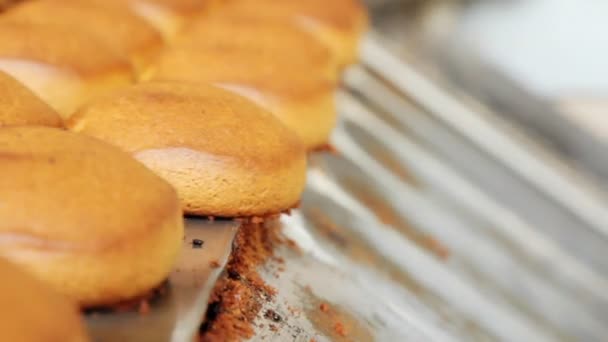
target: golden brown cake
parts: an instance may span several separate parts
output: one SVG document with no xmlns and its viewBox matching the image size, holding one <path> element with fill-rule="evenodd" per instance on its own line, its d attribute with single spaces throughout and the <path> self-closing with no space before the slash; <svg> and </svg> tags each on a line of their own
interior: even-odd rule
<svg viewBox="0 0 608 342">
<path fill-rule="evenodd" d="M 171 40 L 186 22 L 215 7 L 225 0 L 65 0 L 72 2 L 72 1 L 93 3 L 100 5 L 115 7 L 116 5 L 124 7 L 126 5 L 134 13 L 147 21 L 159 31 L 167 40 Z"/>
<path fill-rule="evenodd" d="M 17 3 L 24 0 L 0 0 L 0 14 L 13 6 Z"/>
<path fill-rule="evenodd" d="M 311 150 L 326 144 L 336 121 L 335 94 L 336 85 L 334 81 L 327 79 L 326 69 L 319 67 L 316 71 L 311 64 L 306 68 L 301 68 L 276 54 L 261 53 L 257 54 L 242 50 L 208 49 L 189 46 L 175 46 L 162 54 L 156 67 L 153 79 L 160 80 L 174 80 L 212 83 L 247 97 L 274 114 L 287 126 L 299 135 L 307 148 Z"/>
<path fill-rule="evenodd" d="M 57 112 L 39 98 L 23 85 L 13 78 L 6 74 L 0 71 L 0 127 L 11 126 L 34 125 L 38 125 L 54 127 L 61 127 L 63 123 Z"/>
<path fill-rule="evenodd" d="M 183 218 L 177 195 L 171 186 L 126 153 L 117 148 L 93 138 L 57 129 L 42 127 L 10 127 L 0 129 L 0 172 L 0 255 L 16 263 L 83 307 L 104 306 L 141 296 L 161 284 L 167 277 L 175 261 L 183 236 Z"/>
<path fill-rule="evenodd" d="M 25 85 L 60 113 L 63 118 L 67 117 L 85 100 L 114 88 L 123 86 L 134 81 L 133 70 L 128 60 L 121 57 L 112 49 L 94 37 L 80 30 L 58 26 L 0 22 L 0 70 L 9 74 Z"/>
<path fill-rule="evenodd" d="M 178 31 L 184 26 L 187 21 L 192 19 L 204 12 L 211 9 L 224 0 L 130 0 L 134 2 L 134 7 L 137 13 L 151 22 L 169 39 L 173 38 Z"/>
<path fill-rule="evenodd" d="M 38 342 L 42 341 L 83 342 L 88 340 L 77 306 L 66 298 L 55 292 L 44 283 L 19 269 L 16 265 L 12 264 L 4 259 L 0 258 L 0 314 L 0 341 Z"/>
<path fill-rule="evenodd" d="M 232 11 L 251 14 L 263 18 L 291 18 L 304 29 L 313 34 L 330 48 L 341 65 L 345 66 L 354 63 L 358 58 L 358 46 L 361 35 L 367 30 L 368 22 L 367 10 L 359 0 L 239 0 L 228 3 L 226 9 Z"/>
<path fill-rule="evenodd" d="M 317 73 L 324 73 L 330 81 L 338 78 L 338 63 L 333 57 L 328 48 L 312 35 L 299 27 L 292 20 L 277 18 L 261 18 L 253 15 L 236 13 L 231 11 L 217 10 L 210 15 L 193 22 L 187 26 L 176 40 L 173 46 L 180 47 L 195 47 L 217 51 L 238 51 L 253 55 L 266 55 L 269 62 L 280 60 L 284 63 L 288 62 L 290 66 L 314 77 L 318 77 Z"/>
<path fill-rule="evenodd" d="M 194 215 L 229 217 L 256 216 L 278 213 L 291 208 L 298 202 L 305 183 L 306 165 L 305 151 L 298 137 L 273 116 L 248 100 L 232 93 L 208 85 L 178 82 L 152 82 L 137 85 L 98 99 L 85 106 L 66 123 L 70 129 L 102 139 L 120 147 L 131 153 L 139 160 L 174 185 L 178 192 L 185 212 Z"/>
<path fill-rule="evenodd" d="M 94 36 L 122 56 L 131 60 L 137 72 L 143 72 L 153 60 L 163 45 L 163 41 L 159 32 L 146 21 L 128 10 L 117 7 L 96 5 L 85 0 L 41 0 L 25 2 L 17 6 L 1 17 L 0 21 L 13 21 L 22 23 L 43 24 L 49 24 L 57 26 L 62 26 L 68 29 L 76 28 Z"/>
</svg>

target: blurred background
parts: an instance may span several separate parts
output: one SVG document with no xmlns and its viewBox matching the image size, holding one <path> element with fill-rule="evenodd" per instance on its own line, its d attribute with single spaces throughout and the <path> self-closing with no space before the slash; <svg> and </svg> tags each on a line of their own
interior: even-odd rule
<svg viewBox="0 0 608 342">
<path fill-rule="evenodd" d="M 573 1 L 565 0 L 398 1 L 370 1 L 378 30 L 401 46 L 401 51 L 442 69 L 447 80 L 495 109 L 509 119 L 520 123 L 527 131 L 537 133 L 561 153 L 584 166 L 596 176 L 608 177 L 608 165 L 602 151 L 608 137 L 608 65 L 608 20 L 608 2 L 600 0 Z"/>
</svg>

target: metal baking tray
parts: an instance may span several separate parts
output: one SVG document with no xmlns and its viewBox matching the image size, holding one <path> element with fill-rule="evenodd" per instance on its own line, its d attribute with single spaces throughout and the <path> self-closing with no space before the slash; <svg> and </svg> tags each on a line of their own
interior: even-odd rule
<svg viewBox="0 0 608 342">
<path fill-rule="evenodd" d="M 337 152 L 311 155 L 307 187 L 299 209 L 280 219 L 285 234 L 297 243 L 298 249 L 280 246 L 276 252 L 284 264 L 271 260 L 259 269 L 264 279 L 279 292 L 274 300 L 265 304 L 256 321 L 256 341 L 403 341 L 495 341 L 599 341 L 608 336 L 608 206 L 603 194 L 562 156 L 500 118 L 493 109 L 448 86 L 436 73 L 393 48 L 391 38 L 372 31 L 362 44 L 362 65 L 349 69 L 338 97 L 340 119 L 331 141 Z M 210 291 L 227 258 L 238 223 L 189 219 L 182 257 L 171 279 L 169 296 L 154 304 L 147 316 L 130 313 L 89 317 L 88 324 L 96 341 L 187 341 L 198 332 Z M 206 241 L 202 249 L 192 249 L 193 237 Z M 219 261 L 220 268 L 209 267 L 213 260 Z"/>
<path fill-rule="evenodd" d="M 138 341 L 192 341 L 197 334 L 201 321 L 204 316 L 210 294 L 232 250 L 232 242 L 239 225 L 237 221 L 211 221 L 204 219 L 187 218 L 185 224 L 185 233 L 181 253 L 174 269 L 168 280 L 167 293 L 156 300 L 151 300 L 149 312 L 144 314 L 134 310 L 123 312 L 95 313 L 87 315 L 86 320 L 89 332 L 93 341 L 105 342 Z"/>
<path fill-rule="evenodd" d="M 600 340 L 607 332 L 606 318 L 608 299 L 605 293 L 608 285 L 605 276 L 561 246 L 549 236 L 497 202 L 417 143 L 392 128 L 350 94 L 341 95 L 342 120 L 332 140 L 340 155 L 325 154 L 313 157 L 308 186 L 299 211 L 284 220 L 286 232 L 301 245 L 304 255 L 286 249 L 281 256 L 286 260 L 285 271 L 277 277 L 273 265 L 268 265 L 266 281 L 279 289 L 279 298 L 267 307 L 285 318 L 280 324 L 282 330 L 270 329 L 268 320 L 261 315 L 259 334 L 254 340 L 341 340 L 331 328 L 333 320 L 342 321 L 352 329 L 352 340 L 514 340 L 518 341 L 567 340 Z M 319 302 L 329 303 L 341 313 L 337 318 L 328 316 L 319 309 Z"/>
</svg>

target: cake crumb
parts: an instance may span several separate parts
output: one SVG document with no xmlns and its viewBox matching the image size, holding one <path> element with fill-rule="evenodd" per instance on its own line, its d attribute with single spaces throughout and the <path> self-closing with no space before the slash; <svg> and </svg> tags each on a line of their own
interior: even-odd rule
<svg viewBox="0 0 608 342">
<path fill-rule="evenodd" d="M 338 322 L 334 324 L 334 331 L 339 335 L 342 337 L 346 337 L 347 336 L 347 332 L 345 327 L 344 326 L 341 322 Z"/>
<path fill-rule="evenodd" d="M 300 309 L 292 307 L 293 306 L 288 306 L 287 308 L 291 315 L 294 316 L 299 316 L 301 312 L 300 313 Z"/>
<path fill-rule="evenodd" d="M 142 300 L 139 305 L 138 310 L 138 311 L 140 315 L 145 315 L 149 313 L 150 311 L 150 306 L 148 301 L 146 300 Z"/>
<path fill-rule="evenodd" d="M 201 248 L 202 248 L 204 244 L 204 240 L 198 239 L 193 239 L 192 242 L 192 248 L 196 249 Z"/>
<path fill-rule="evenodd" d="M 213 268 L 218 268 L 220 267 L 220 263 L 216 260 L 214 260 L 210 262 L 210 266 Z"/>
<path fill-rule="evenodd" d="M 328 312 L 329 310 L 329 305 L 326 303 L 321 303 L 320 306 L 320 310 L 323 312 Z"/>
<path fill-rule="evenodd" d="M 232 341 L 240 341 L 247 340 L 254 336 L 255 320 L 262 309 L 265 301 L 272 301 L 277 290 L 269 286 L 258 273 L 257 268 L 274 257 L 274 249 L 281 241 L 280 226 L 273 227 L 267 220 L 262 224 L 256 224 L 244 219 L 233 243 L 233 250 L 226 266 L 226 274 L 216 284 L 209 301 L 209 308 L 203 323 L 199 330 L 199 342 Z M 272 324 L 267 324 L 268 328 L 272 331 L 276 331 L 278 327 Z M 277 315 L 271 315 L 271 321 L 284 318 Z"/>
<path fill-rule="evenodd" d="M 333 155 L 340 155 L 339 151 L 333 145 L 329 144 L 325 144 L 314 148 L 312 152 L 317 153 L 325 152 L 330 154 Z"/>
<path fill-rule="evenodd" d="M 282 321 L 282 317 L 273 310 L 269 309 L 265 312 L 264 317 L 278 323 Z"/>
<path fill-rule="evenodd" d="M 438 240 L 436 238 L 429 236 L 427 236 L 427 240 L 426 240 L 428 248 L 432 251 L 434 252 L 434 253 L 440 260 L 445 261 L 450 258 L 450 252 L 448 248 Z"/>
<path fill-rule="evenodd" d="M 255 224 L 259 224 L 264 222 L 264 218 L 255 216 L 250 219 L 251 224 L 252 223 Z"/>
</svg>

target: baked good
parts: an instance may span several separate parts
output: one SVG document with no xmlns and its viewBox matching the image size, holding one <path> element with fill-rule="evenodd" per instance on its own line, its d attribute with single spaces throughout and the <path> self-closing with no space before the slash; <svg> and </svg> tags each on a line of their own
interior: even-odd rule
<svg viewBox="0 0 608 342">
<path fill-rule="evenodd" d="M 159 80 L 181 80 L 205 82 L 212 82 L 250 98 L 276 115 L 289 127 L 297 133 L 310 150 L 327 143 L 328 137 L 335 124 L 336 116 L 334 100 L 335 83 L 337 79 L 337 66 L 326 48 L 313 37 L 286 20 L 264 19 L 249 15 L 240 15 L 220 10 L 200 21 L 193 23 L 186 28 L 170 49 L 161 55 L 152 78 Z"/>
<path fill-rule="evenodd" d="M 85 100 L 111 89 L 131 83 L 134 79 L 133 70 L 128 60 L 123 58 L 101 41 L 81 30 L 57 25 L 48 25 L 8 22 L 0 22 L 0 69 L 20 81 L 60 113 L 64 118 L 68 116 Z"/>
<path fill-rule="evenodd" d="M 130 0 L 134 3 L 134 8 L 137 13 L 151 22 L 169 39 L 173 38 L 180 29 L 184 26 L 187 21 L 192 19 L 221 2 L 223 0 Z"/>
<path fill-rule="evenodd" d="M 0 13 L 15 5 L 17 3 L 24 0 L 0 0 Z"/>
<path fill-rule="evenodd" d="M 166 40 L 171 40 L 187 21 L 194 19 L 199 15 L 215 7 L 225 0 L 67 0 L 93 3 L 106 6 L 128 6 L 131 11 L 147 21 L 163 34 Z"/>
<path fill-rule="evenodd" d="M 326 144 L 336 121 L 335 95 L 336 83 L 328 78 L 324 67 L 318 65 L 318 70 L 313 70 L 314 64 L 309 64 L 307 68 L 296 67 L 290 60 L 282 58 L 279 54 L 265 53 L 251 53 L 244 49 L 209 49 L 197 47 L 177 45 L 161 54 L 153 76 L 154 80 L 173 80 L 212 83 L 247 97 L 274 114 L 287 126 L 297 133 L 307 148 L 311 150 Z"/>
<path fill-rule="evenodd" d="M 33 342 L 46 341 L 83 342 L 88 340 L 77 306 L 66 298 L 52 290 L 44 283 L 19 269 L 16 265 L 0 258 L 0 311 L 0 340 L 5 341 Z"/>
<path fill-rule="evenodd" d="M 10 127 L 0 129 L 0 196 L 0 255 L 16 263 L 83 307 L 104 306 L 139 297 L 158 286 L 167 278 L 180 248 L 183 235 L 183 220 L 178 198 L 172 187 L 126 153 L 115 147 L 90 137 L 48 127 Z"/>
<path fill-rule="evenodd" d="M 9 126 L 32 125 L 40 125 L 54 127 L 60 127 L 63 125 L 60 115 L 49 106 L 18 81 L 6 74 L 0 71 L 0 110 L 0 127 Z"/>
<path fill-rule="evenodd" d="M 228 217 L 259 216 L 277 213 L 291 208 L 297 204 L 305 184 L 306 164 L 305 151 L 298 137 L 273 116 L 245 98 L 209 85 L 178 82 L 150 82 L 133 86 L 95 100 L 82 107 L 67 123 L 69 129 L 105 140 L 124 149 L 175 186 L 181 199 L 185 213 L 193 215 Z"/>
<path fill-rule="evenodd" d="M 159 32 L 146 21 L 128 10 L 113 6 L 96 5 L 85 0 L 41 0 L 26 2 L 17 6 L 1 17 L 1 21 L 14 21 L 23 23 L 44 24 L 49 24 L 57 26 L 63 26 L 69 29 L 77 28 L 94 36 L 122 56 L 131 60 L 137 72 L 144 72 L 160 50 L 163 44 L 162 38 Z"/>
<path fill-rule="evenodd" d="M 280 18 L 263 18 L 219 9 L 200 20 L 194 21 L 184 29 L 176 39 L 173 46 L 178 47 L 194 47 L 219 51 L 238 51 L 252 55 L 266 55 L 269 62 L 279 60 L 288 62 L 291 68 L 300 70 L 305 73 L 312 74 L 312 77 L 319 77 L 315 73 L 323 73 L 331 80 L 336 80 L 338 76 L 338 65 L 327 47 L 316 39 L 313 35 L 303 30 L 291 20 Z"/>
<path fill-rule="evenodd" d="M 364 5 L 358 0 L 239 0 L 228 3 L 226 9 L 232 11 L 251 14 L 263 18 L 291 18 L 304 29 L 313 34 L 322 42 L 326 44 L 335 55 L 340 64 L 344 66 L 354 63 L 358 58 L 358 47 L 360 38 L 367 28 L 368 24 L 368 17 Z"/>
</svg>

